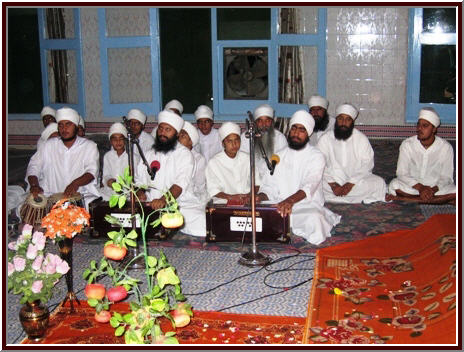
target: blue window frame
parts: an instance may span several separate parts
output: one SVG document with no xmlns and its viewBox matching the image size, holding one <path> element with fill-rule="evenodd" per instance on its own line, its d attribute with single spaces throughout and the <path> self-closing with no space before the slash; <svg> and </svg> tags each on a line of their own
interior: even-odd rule
<svg viewBox="0 0 464 352">
<path fill-rule="evenodd" d="M 456 104 L 422 103 L 420 101 L 421 56 L 421 48 L 423 44 L 434 45 L 456 45 L 456 33 L 422 33 L 423 23 L 423 8 L 409 9 L 409 44 L 407 87 L 406 114 L 406 123 L 416 123 L 419 110 L 425 107 L 432 107 L 439 113 L 442 124 L 456 124 Z M 456 57 L 459 58 L 459 53 Z"/>
<path fill-rule="evenodd" d="M 102 8 L 98 10 L 98 18 L 100 45 L 100 49 L 102 76 L 102 84 L 103 112 L 106 117 L 121 116 L 125 114 L 132 108 L 138 108 L 148 115 L 153 115 L 158 113 L 161 108 L 160 103 L 161 99 L 160 88 L 159 46 L 158 19 L 158 10 L 154 8 L 149 9 L 150 35 L 146 36 L 108 37 L 106 27 L 106 10 Z M 111 103 L 110 98 L 110 90 L 108 64 L 108 48 L 136 48 L 138 47 L 150 47 L 151 57 L 152 85 L 152 101 L 140 103 Z"/>
<path fill-rule="evenodd" d="M 39 36 L 41 63 L 42 77 L 43 97 L 44 105 L 49 105 L 56 109 L 66 106 L 70 107 L 79 112 L 79 114 L 85 117 L 85 104 L 84 83 L 84 79 L 82 59 L 82 50 L 80 18 L 80 9 L 73 9 L 74 19 L 74 38 L 66 39 L 46 39 L 45 22 L 45 9 L 38 9 L 39 31 Z M 73 50 L 76 54 L 77 88 L 78 100 L 77 104 L 63 103 L 50 103 L 50 97 L 48 84 L 47 53 L 48 50 Z M 34 120 L 38 117 L 34 116 Z"/>
</svg>

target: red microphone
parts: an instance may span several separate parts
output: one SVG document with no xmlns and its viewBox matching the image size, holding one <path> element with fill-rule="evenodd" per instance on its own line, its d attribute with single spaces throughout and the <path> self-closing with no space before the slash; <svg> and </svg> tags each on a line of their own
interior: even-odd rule
<svg viewBox="0 0 464 352">
<path fill-rule="evenodd" d="M 152 172 L 151 179 L 152 181 L 155 177 L 156 176 L 156 172 L 160 169 L 160 165 L 159 161 L 155 160 L 150 164 L 150 167 Z"/>
</svg>

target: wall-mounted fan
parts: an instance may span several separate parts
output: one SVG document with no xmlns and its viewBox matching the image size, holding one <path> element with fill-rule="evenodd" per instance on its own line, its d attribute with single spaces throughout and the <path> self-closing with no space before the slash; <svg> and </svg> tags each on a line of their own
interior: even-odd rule
<svg viewBox="0 0 464 352">
<path fill-rule="evenodd" d="M 224 52 L 224 99 L 268 99 L 268 63 L 267 48 L 226 48 Z"/>
</svg>

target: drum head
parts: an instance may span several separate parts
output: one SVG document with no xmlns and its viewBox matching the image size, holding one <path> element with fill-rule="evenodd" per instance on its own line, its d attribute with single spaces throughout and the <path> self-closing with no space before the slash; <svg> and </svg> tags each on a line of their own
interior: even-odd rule
<svg viewBox="0 0 464 352">
<path fill-rule="evenodd" d="M 66 198 L 73 202 L 76 202 L 82 199 L 82 195 L 78 192 L 74 193 L 73 195 L 69 197 L 65 197 L 63 192 L 59 193 L 52 194 L 49 198 L 49 203 L 55 204 L 57 202 L 62 199 Z"/>
<path fill-rule="evenodd" d="M 33 194 L 30 194 L 26 199 L 25 204 L 26 204 L 33 208 L 45 208 L 47 204 L 48 200 L 43 194 L 38 194 L 36 198 L 34 198 Z"/>
</svg>

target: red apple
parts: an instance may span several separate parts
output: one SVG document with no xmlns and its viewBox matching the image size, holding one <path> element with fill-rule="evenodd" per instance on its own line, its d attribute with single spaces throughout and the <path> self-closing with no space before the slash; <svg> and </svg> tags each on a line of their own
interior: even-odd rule
<svg viewBox="0 0 464 352">
<path fill-rule="evenodd" d="M 173 318 L 176 326 L 178 328 L 187 326 L 190 322 L 190 318 L 189 314 L 184 312 L 180 312 L 176 310 L 174 310 L 171 315 L 172 315 Z"/>
<path fill-rule="evenodd" d="M 94 317 L 97 322 L 103 323 L 107 323 L 111 318 L 111 314 L 110 312 L 106 310 L 103 310 L 99 313 L 95 313 Z"/>
<path fill-rule="evenodd" d="M 95 299 L 100 300 L 104 298 L 106 291 L 105 287 L 101 284 L 87 284 L 85 288 L 85 295 L 86 295 L 88 299 Z"/>
<path fill-rule="evenodd" d="M 104 256 L 110 259 L 115 260 L 120 260 L 124 258 L 127 252 L 127 249 L 121 246 L 114 244 L 109 244 L 104 247 Z"/>
<path fill-rule="evenodd" d="M 118 286 L 113 288 L 112 288 L 107 291 L 107 296 L 109 301 L 116 302 L 120 301 L 126 298 L 128 294 L 127 290 L 122 286 Z"/>
</svg>

